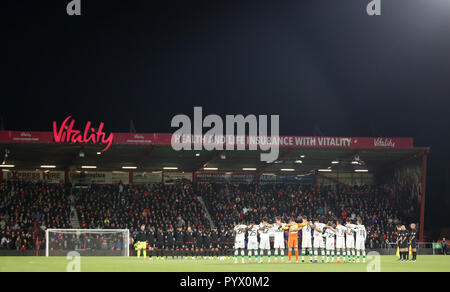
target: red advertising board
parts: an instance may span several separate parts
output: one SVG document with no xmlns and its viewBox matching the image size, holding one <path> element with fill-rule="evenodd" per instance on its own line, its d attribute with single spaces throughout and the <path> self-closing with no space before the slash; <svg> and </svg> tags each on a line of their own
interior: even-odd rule
<svg viewBox="0 0 450 292">
<path fill-rule="evenodd" d="M 272 143 L 277 145 L 281 148 L 302 148 L 357 149 L 398 149 L 413 148 L 413 138 L 397 138 L 375 137 L 325 137 L 303 136 L 282 136 L 274 138 L 260 137 L 251 137 L 225 136 L 220 139 L 216 136 L 213 140 L 206 136 L 198 136 L 190 135 L 177 140 L 186 142 L 201 141 L 208 145 L 219 144 L 243 145 L 247 146 L 252 145 Z M 133 133 L 114 133 L 114 137 L 113 144 L 120 145 L 146 145 L 167 146 L 171 145 L 172 134 L 144 133 L 145 134 Z M 52 144 L 56 143 L 53 138 L 52 132 L 9 131 L 0 131 L 0 143 L 21 143 L 25 144 L 34 143 L 43 143 Z"/>
</svg>

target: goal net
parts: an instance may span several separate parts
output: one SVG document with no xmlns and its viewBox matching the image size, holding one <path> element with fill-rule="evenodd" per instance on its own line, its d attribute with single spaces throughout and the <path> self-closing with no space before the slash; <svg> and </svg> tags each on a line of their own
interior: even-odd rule
<svg viewBox="0 0 450 292">
<path fill-rule="evenodd" d="M 130 242 L 130 235 L 128 229 L 46 229 L 46 256 L 65 256 L 70 252 L 76 251 L 82 256 L 129 256 Z"/>
</svg>

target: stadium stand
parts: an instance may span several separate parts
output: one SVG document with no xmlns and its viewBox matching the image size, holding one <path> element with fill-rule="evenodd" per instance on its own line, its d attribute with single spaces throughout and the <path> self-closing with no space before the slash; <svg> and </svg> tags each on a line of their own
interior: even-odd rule
<svg viewBox="0 0 450 292">
<path fill-rule="evenodd" d="M 45 228 L 71 228 L 69 203 L 68 196 L 68 186 L 65 185 L 11 181 L 0 182 L 0 245 L 1 249 L 27 250 L 34 249 L 38 244 L 41 248 L 45 246 L 44 239 Z"/>
<path fill-rule="evenodd" d="M 191 226 L 195 228 L 210 228 L 207 221 L 202 213 L 202 209 L 191 184 L 184 183 L 170 185 L 158 184 L 134 186 L 124 185 L 92 185 L 88 188 L 76 189 L 74 194 L 76 198 L 76 206 L 81 223 L 82 228 L 117 229 L 128 228 L 132 234 L 137 229 L 143 224 L 166 230 L 170 227 L 184 227 Z"/>
<path fill-rule="evenodd" d="M 383 248 L 388 241 L 393 241 L 396 224 L 409 222 L 415 210 L 403 211 L 400 203 L 403 196 L 393 192 L 393 186 L 358 186 L 336 185 L 315 188 L 311 185 L 269 184 L 262 185 L 252 184 L 226 184 L 192 183 L 187 181 L 168 185 L 161 184 L 143 185 L 91 185 L 86 188 L 74 188 L 75 205 L 82 228 L 116 229 L 128 228 L 133 236 L 141 224 L 165 230 L 180 227 L 184 229 L 191 225 L 194 231 L 212 229 L 197 198 L 201 196 L 219 231 L 231 231 L 234 223 L 255 221 L 259 222 L 265 217 L 272 219 L 276 216 L 280 216 L 287 220 L 290 216 L 299 219 L 299 215 L 306 215 L 311 220 L 320 219 L 323 223 L 329 220 L 362 219 L 368 230 L 367 248 Z M 54 184 L 15 182 L 4 181 L 0 183 L 0 249 L 23 250 L 35 249 L 37 244 L 41 250 L 44 245 L 44 229 L 49 228 L 70 228 L 70 203 L 68 197 L 70 185 Z"/>
</svg>

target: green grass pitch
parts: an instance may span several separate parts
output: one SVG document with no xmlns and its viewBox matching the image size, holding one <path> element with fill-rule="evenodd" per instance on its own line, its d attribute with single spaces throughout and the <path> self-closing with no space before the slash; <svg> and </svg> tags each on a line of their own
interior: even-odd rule
<svg viewBox="0 0 450 292">
<path fill-rule="evenodd" d="M 145 260 L 134 257 L 80 257 L 80 267 L 82 272 L 99 272 L 103 271 L 112 272 L 192 272 L 365 272 L 371 267 L 379 267 L 379 271 L 384 272 L 426 272 L 430 271 L 446 272 L 450 272 L 450 257 L 442 256 L 423 255 L 418 257 L 418 262 L 397 262 L 395 256 L 380 256 L 379 261 L 368 259 L 366 263 L 316 263 L 268 263 L 266 259 L 263 263 L 243 263 L 234 264 L 234 259 L 228 258 L 222 261 L 215 259 L 198 260 L 186 259 L 182 260 L 160 259 Z M 19 271 L 42 272 L 52 271 L 63 272 L 67 271 L 68 264 L 74 261 L 63 257 L 0 257 L 0 272 L 7 272 Z"/>
</svg>

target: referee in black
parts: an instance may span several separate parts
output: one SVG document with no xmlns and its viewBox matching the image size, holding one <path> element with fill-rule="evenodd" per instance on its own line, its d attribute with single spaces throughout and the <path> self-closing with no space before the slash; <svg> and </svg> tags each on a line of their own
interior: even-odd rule
<svg viewBox="0 0 450 292">
<path fill-rule="evenodd" d="M 409 260 L 409 256 L 408 247 L 409 242 L 408 238 L 409 238 L 408 232 L 406 229 L 405 225 L 403 225 L 401 226 L 400 237 L 400 242 L 399 247 L 400 245 L 400 251 L 401 261 L 407 261 Z"/>
<path fill-rule="evenodd" d="M 409 234 L 409 245 L 411 246 L 412 252 L 412 260 L 414 263 L 417 259 L 417 232 L 416 225 L 417 224 L 413 223 L 410 225 L 411 231 Z"/>
</svg>

